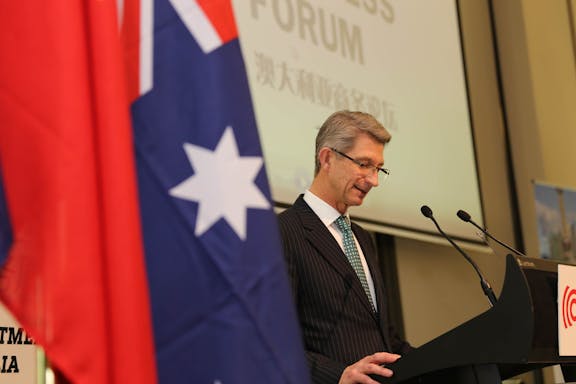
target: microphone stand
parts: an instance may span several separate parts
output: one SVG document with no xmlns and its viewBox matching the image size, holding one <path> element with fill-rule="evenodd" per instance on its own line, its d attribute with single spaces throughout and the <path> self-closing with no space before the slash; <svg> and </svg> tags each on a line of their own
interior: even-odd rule
<svg viewBox="0 0 576 384">
<path fill-rule="evenodd" d="M 504 243 L 493 236 L 484 228 L 480 226 L 472 220 L 470 215 L 466 212 L 462 210 L 457 211 L 457 216 L 462 220 L 470 223 L 485 234 L 489 238 L 496 242 L 516 255 L 525 257 L 525 255 L 519 251 Z"/>
<path fill-rule="evenodd" d="M 435 225 L 439 233 L 445 238 L 446 238 L 453 247 L 471 264 L 479 278 L 481 287 L 489 302 L 492 307 L 496 304 L 497 300 L 496 296 L 492 288 L 488 282 L 484 277 L 479 268 L 473 259 L 468 256 L 442 229 L 434 217 L 431 209 L 427 206 L 422 206 L 421 211 L 423 215 L 431 220 Z"/>
</svg>

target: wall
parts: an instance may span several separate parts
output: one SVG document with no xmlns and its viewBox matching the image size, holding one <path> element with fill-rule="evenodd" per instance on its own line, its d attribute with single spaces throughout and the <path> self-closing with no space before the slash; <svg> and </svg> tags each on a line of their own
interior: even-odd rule
<svg viewBox="0 0 576 384">
<path fill-rule="evenodd" d="M 495 11 L 499 50 L 503 78 L 504 94 L 508 118 L 508 127 L 512 144 L 513 165 L 515 172 L 523 236 L 528 254 L 538 255 L 533 188 L 531 183 L 535 180 L 576 189 L 576 175 L 572 169 L 576 161 L 576 82 L 572 32 L 570 26 L 571 16 L 567 1 L 544 2 L 533 0 L 516 1 L 496 2 Z"/>
<path fill-rule="evenodd" d="M 537 231 L 533 189 L 533 180 L 576 189 L 576 175 L 572 169 L 576 161 L 576 153 L 574 149 L 576 142 L 576 87 L 574 54 L 573 15 L 570 11 L 569 0 L 544 2 L 534 0 L 494 2 L 498 47 L 502 72 L 504 97 L 507 113 L 507 124 L 512 145 L 511 149 L 516 185 L 522 234 L 527 255 L 538 255 Z M 545 382 L 556 382 L 550 368 L 544 371 Z"/>
<path fill-rule="evenodd" d="M 534 180 L 576 189 L 576 91 L 574 37 L 571 23 L 574 19 L 568 0 L 543 1 L 539 0 L 473 1 L 461 0 L 460 9 L 471 105 L 486 225 L 490 232 L 511 245 L 522 248 L 528 256 L 538 256 L 537 232 L 533 190 Z M 446 246 L 396 238 L 400 290 L 407 338 L 417 346 L 487 309 L 487 304 L 472 270 L 455 251 Z M 496 248 L 496 253 L 470 252 L 499 292 L 503 275 L 503 250 Z M 545 382 L 554 382 L 549 370 L 544 372 Z"/>
<path fill-rule="evenodd" d="M 461 25 L 470 99 L 470 103 L 486 226 L 503 241 L 514 244 L 513 210 L 512 206 L 510 178 L 507 165 L 506 135 L 500 97 L 497 67 L 494 52 L 489 6 L 486 1 L 461 1 L 460 6 Z M 401 296 L 407 337 L 414 345 L 419 345 L 480 313 L 488 308 L 487 300 L 481 290 L 478 279 L 470 265 L 452 248 L 445 241 L 441 244 L 430 244 L 407 239 L 397 238 L 396 243 Z M 498 293 L 502 284 L 505 252 L 496 248 L 496 253 L 468 250 Z M 458 209 L 467 207 L 454 207 L 454 215 Z"/>
</svg>

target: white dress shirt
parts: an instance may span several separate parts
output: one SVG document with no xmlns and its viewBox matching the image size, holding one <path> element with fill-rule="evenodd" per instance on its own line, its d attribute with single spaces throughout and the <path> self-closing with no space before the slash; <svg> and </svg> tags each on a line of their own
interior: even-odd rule
<svg viewBox="0 0 576 384">
<path fill-rule="evenodd" d="M 336 240 L 344 252 L 343 236 L 335 221 L 341 214 L 334 208 L 308 190 L 304 194 L 304 199 L 305 201 L 324 224 Z M 372 301 L 374 304 L 375 309 L 377 312 L 376 300 L 373 280 L 371 274 L 361 247 L 360 247 L 355 235 L 354 234 L 354 239 L 368 284 Z M 345 216 L 350 217 L 346 211 Z"/>
</svg>

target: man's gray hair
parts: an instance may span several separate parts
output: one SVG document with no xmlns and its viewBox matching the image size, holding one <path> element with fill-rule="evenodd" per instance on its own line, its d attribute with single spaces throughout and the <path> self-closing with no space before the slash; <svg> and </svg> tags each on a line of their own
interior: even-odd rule
<svg viewBox="0 0 576 384">
<path fill-rule="evenodd" d="M 320 168 L 319 155 L 320 150 L 324 147 L 334 148 L 342 152 L 346 152 L 353 147 L 356 139 L 361 134 L 367 134 L 379 143 L 386 144 L 391 140 L 391 135 L 372 115 L 363 112 L 342 110 L 334 113 L 328 117 L 321 127 L 316 138 L 315 165 L 315 175 L 319 172 Z"/>
</svg>

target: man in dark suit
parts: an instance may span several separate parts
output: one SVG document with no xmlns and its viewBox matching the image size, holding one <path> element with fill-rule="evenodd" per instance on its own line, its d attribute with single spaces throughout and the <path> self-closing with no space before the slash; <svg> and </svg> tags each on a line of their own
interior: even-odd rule
<svg viewBox="0 0 576 384">
<path fill-rule="evenodd" d="M 379 270 L 375 246 L 369 234 L 358 225 L 349 223 L 348 207 L 361 205 L 366 195 L 389 171 L 383 168 L 384 160 L 383 155 L 384 145 L 392 138 L 387 130 L 371 115 L 360 112 L 339 111 L 333 114 L 325 121 L 316 138 L 315 177 L 309 189 L 297 199 L 294 205 L 279 215 L 283 245 L 313 382 L 326 384 L 371 383 L 378 384 L 369 375 L 391 376 L 392 372 L 386 366 L 411 349 L 410 345 L 400 338 L 389 322 L 382 275 Z"/>
</svg>

